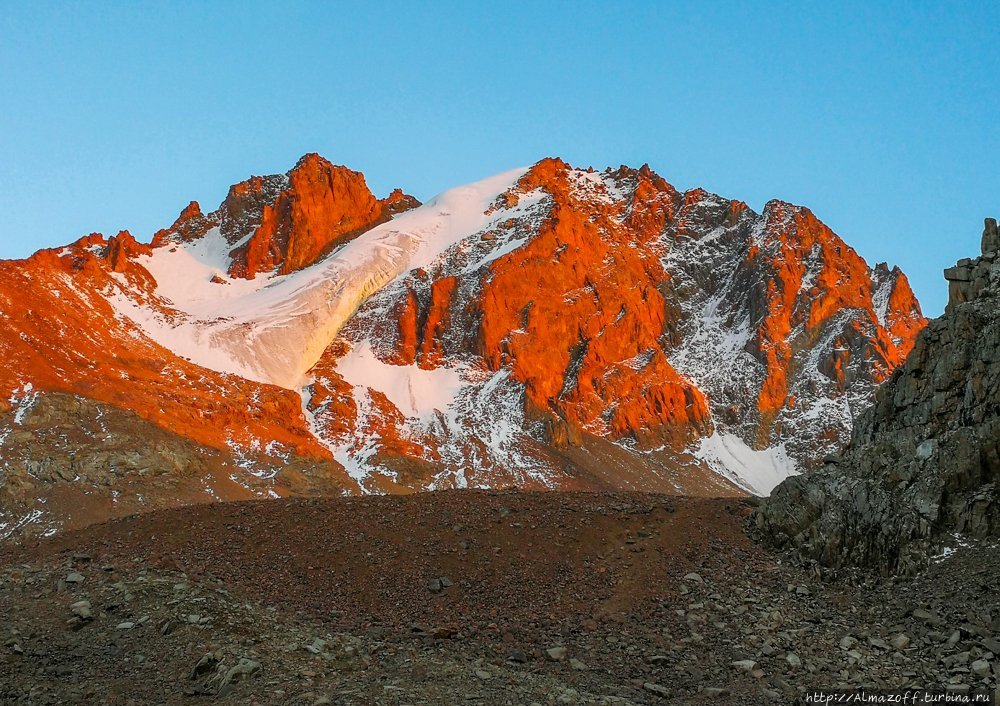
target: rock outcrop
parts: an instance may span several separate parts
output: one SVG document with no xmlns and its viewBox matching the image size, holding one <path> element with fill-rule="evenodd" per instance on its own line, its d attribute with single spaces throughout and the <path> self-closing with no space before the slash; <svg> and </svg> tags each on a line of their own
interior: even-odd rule
<svg viewBox="0 0 1000 706">
<path fill-rule="evenodd" d="M 361 173 L 333 164 L 316 154 L 305 155 L 286 176 L 288 182 L 274 198 L 261 207 L 258 224 L 249 239 L 234 252 L 230 274 L 252 280 L 259 272 L 276 270 L 281 274 L 287 274 L 312 264 L 337 245 L 387 220 L 395 213 L 420 204 L 397 190 L 387 199 L 379 200 L 369 190 Z"/>
<path fill-rule="evenodd" d="M 288 274 L 313 264 L 335 247 L 402 212 L 420 206 L 419 201 L 397 189 L 384 199 L 377 199 L 369 189 L 362 174 L 331 162 L 316 154 L 306 154 L 287 174 L 252 177 L 231 187 L 225 200 L 215 212 L 203 216 L 198 202 L 190 202 L 170 228 L 157 232 L 152 245 L 157 247 L 172 243 L 187 243 L 201 239 L 212 227 L 218 227 L 222 236 L 231 247 L 229 273 L 233 277 L 253 279 L 260 273 Z"/>
<path fill-rule="evenodd" d="M 858 418 L 851 443 L 842 456 L 833 457 L 821 472 L 784 481 L 758 511 L 755 523 L 769 538 L 829 567 L 852 565 L 873 568 L 886 573 L 911 571 L 925 565 L 927 554 L 955 541 L 952 535 L 995 536 L 1000 532 L 1000 255 L 1000 240 L 995 219 L 987 219 L 979 258 L 962 260 L 944 272 L 950 288 L 946 313 L 926 326 L 905 363 L 877 393 L 874 406 Z"/>
</svg>

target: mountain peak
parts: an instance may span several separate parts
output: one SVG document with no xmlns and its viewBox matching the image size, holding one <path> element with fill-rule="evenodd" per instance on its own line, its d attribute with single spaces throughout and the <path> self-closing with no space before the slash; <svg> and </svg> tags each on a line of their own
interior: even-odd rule
<svg viewBox="0 0 1000 706">
<path fill-rule="evenodd" d="M 335 245 L 351 238 L 385 219 L 381 202 L 372 194 L 361 173 L 334 164 L 312 152 L 302 157 L 286 176 L 286 183 L 270 202 L 262 205 L 258 226 L 247 241 L 233 252 L 232 276 L 253 279 L 258 272 L 276 270 L 283 275 L 310 265 Z"/>
<path fill-rule="evenodd" d="M 924 321 L 901 272 L 873 268 L 806 209 L 775 200 L 759 215 L 740 202 L 695 189 L 681 193 L 648 167 L 575 168 L 556 157 L 444 192 L 424 207 L 400 190 L 377 199 L 360 173 L 309 153 L 284 174 L 252 177 L 233 185 L 219 208 L 207 214 L 193 201 L 146 247 L 126 233 L 46 253 L 47 260 L 8 267 L 9 293 L 29 288 L 45 316 L 0 323 L 0 340 L 22 357 L 8 391 L 27 382 L 116 402 L 135 396 L 131 379 L 143 380 L 143 402 L 134 409 L 164 427 L 187 429 L 199 442 L 228 446 L 234 420 L 253 407 L 256 417 L 242 429 L 242 448 L 268 449 L 273 441 L 333 457 L 366 489 L 384 488 L 387 477 L 415 488 L 497 483 L 500 478 L 537 485 L 588 484 L 563 473 L 567 463 L 585 474 L 626 468 L 634 488 L 732 490 L 729 480 L 763 493 L 785 474 L 812 466 L 849 435 L 850 416 L 899 363 Z M 62 331 L 42 356 L 34 339 L 44 331 Z M 270 407 L 252 401 L 260 385 L 269 390 Z M 745 467 L 726 474 L 734 453 Z M 70 332 L 85 330 L 94 337 L 75 340 Z M 644 471 L 651 462 L 666 475 Z"/>
<path fill-rule="evenodd" d="M 231 186 L 223 203 L 211 214 L 205 215 L 195 200 L 185 207 L 171 226 L 156 233 L 152 243 L 153 247 L 198 240 L 216 227 L 230 249 L 229 275 L 234 278 L 253 279 L 258 273 L 273 272 L 285 274 L 307 267 L 321 259 L 335 247 L 400 213 L 420 205 L 419 201 L 396 188 L 386 199 L 377 199 L 369 188 L 362 173 L 331 162 L 317 153 L 307 153 L 285 174 L 250 177 Z"/>
<path fill-rule="evenodd" d="M 153 247 L 161 247 L 171 242 L 188 242 L 204 236 L 211 225 L 202 212 L 200 205 L 197 201 L 191 201 L 180 213 L 172 225 L 155 233 L 151 243 Z"/>
</svg>

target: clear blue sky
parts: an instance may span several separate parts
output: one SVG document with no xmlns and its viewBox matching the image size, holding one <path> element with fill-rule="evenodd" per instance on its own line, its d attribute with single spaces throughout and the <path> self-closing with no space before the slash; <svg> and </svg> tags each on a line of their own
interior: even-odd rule
<svg viewBox="0 0 1000 706">
<path fill-rule="evenodd" d="M 0 257 L 20 257 L 93 231 L 112 233 L 126 227 L 143 240 L 168 223 L 191 198 L 214 209 L 230 184 L 252 174 L 283 172 L 308 150 L 363 171 L 379 194 L 397 185 L 424 199 L 443 189 L 556 154 L 581 167 L 647 163 L 679 188 L 700 186 L 759 208 L 771 197 L 808 205 L 872 263 L 883 260 L 903 266 L 929 314 L 940 313 L 946 296 L 940 270 L 960 257 L 977 254 L 983 216 L 1000 214 L 1000 1 L 940 3 L 909 0 L 901 2 L 779 2 L 762 9 L 755 2 L 541 3 L 405 3 L 360 10 L 361 3 L 89 3 L 3 2 L 0 16 Z"/>
</svg>

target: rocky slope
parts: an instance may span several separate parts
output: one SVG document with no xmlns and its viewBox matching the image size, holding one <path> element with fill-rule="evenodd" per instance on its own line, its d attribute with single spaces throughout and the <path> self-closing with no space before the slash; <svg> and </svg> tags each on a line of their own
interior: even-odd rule
<svg viewBox="0 0 1000 706">
<path fill-rule="evenodd" d="M 268 464 L 266 459 L 250 458 L 203 446 L 148 421 L 131 411 L 78 396 L 52 392 L 31 392 L 0 418 L 0 541 L 26 532 L 48 536 L 64 529 L 159 507 L 293 495 L 329 495 L 351 486 L 336 463 L 290 456 Z"/>
<path fill-rule="evenodd" d="M 800 554 L 829 566 L 861 565 L 886 572 L 913 571 L 925 564 L 928 553 L 952 547 L 963 537 L 989 537 L 1000 532 L 1000 304 L 1000 237 L 995 219 L 987 219 L 979 258 L 962 260 L 944 272 L 950 287 L 949 303 L 944 316 L 932 321 L 918 339 L 909 359 L 877 393 L 874 406 L 859 418 L 851 444 L 841 457 L 835 457 L 821 472 L 784 481 L 758 513 L 757 522 L 767 535 L 796 549 Z"/>
<path fill-rule="evenodd" d="M 875 389 L 903 361 L 925 321 L 902 272 L 882 265 L 872 268 L 807 209 L 772 200 L 759 215 L 744 204 L 697 190 L 680 192 L 646 167 L 594 172 L 552 159 L 446 192 L 423 205 L 399 191 L 376 199 L 358 173 L 309 154 L 285 175 L 255 177 L 234 186 L 218 209 L 206 215 L 195 202 L 146 246 L 125 232 L 108 239 L 98 233 L 22 261 L 0 262 L 0 350 L 9 364 L 0 369 L 1 458 L 25 456 L 17 435 L 37 393 L 58 393 L 90 401 L 76 408 L 81 428 L 92 428 L 103 405 L 131 413 L 123 429 L 141 447 L 147 423 L 191 443 L 181 467 L 203 457 L 240 469 L 221 474 L 244 491 L 262 495 L 318 492 L 396 492 L 450 487 L 623 488 L 694 494 L 764 493 L 791 472 L 811 469 L 848 439 L 853 413 L 869 404 Z M 16 494 L 20 516 L 35 512 L 28 499 L 46 497 L 51 485 L 78 484 L 77 493 L 103 492 L 85 475 L 24 473 Z M 4 485 L 2 507 L 10 507 L 13 490 Z M 222 486 L 202 489 L 208 501 Z"/>
<path fill-rule="evenodd" d="M 742 502 L 616 493 L 496 493 L 447 491 L 409 496 L 229 503 L 146 513 L 0 553 L 0 701 L 6 704 L 180 704 L 193 703 L 302 705 L 441 704 L 801 704 L 811 689 L 928 689 L 955 694 L 994 693 L 1000 652 L 1000 614 L 991 598 L 1000 587 L 1000 547 L 996 542 L 960 548 L 913 580 L 818 582 L 813 573 L 770 556 L 741 532 L 748 509 Z"/>
</svg>

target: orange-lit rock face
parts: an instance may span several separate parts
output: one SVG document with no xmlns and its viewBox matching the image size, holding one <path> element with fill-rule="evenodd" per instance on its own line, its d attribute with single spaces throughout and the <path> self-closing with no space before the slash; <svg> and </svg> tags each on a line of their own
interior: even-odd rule
<svg viewBox="0 0 1000 706">
<path fill-rule="evenodd" d="M 5 400 L 30 384 L 30 389 L 71 393 L 135 411 L 160 426 L 205 445 L 222 449 L 263 447 L 272 442 L 285 451 L 322 460 L 331 454 L 308 433 L 296 393 L 216 373 L 192 364 L 145 338 L 132 324 L 119 318 L 103 295 L 123 283 L 138 290 L 152 286 L 149 274 L 128 257 L 148 251 L 125 232 L 107 240 L 99 235 L 87 236 L 65 250 L 44 250 L 23 261 L 0 261 L 0 352 L 6 363 L 0 367 L 0 386 Z"/>
<path fill-rule="evenodd" d="M 130 258 L 143 254 L 148 254 L 152 251 L 150 246 L 139 244 L 128 231 L 124 231 L 109 239 L 104 254 L 114 272 L 123 273 L 131 271 L 135 273 L 135 268 L 131 267 Z"/>
<path fill-rule="evenodd" d="M 252 279 L 257 273 L 276 270 L 281 274 L 286 274 L 310 265 L 336 245 L 388 219 L 391 215 L 417 203 L 397 190 L 385 200 L 378 200 L 368 188 L 362 174 L 331 163 L 316 154 L 305 155 L 287 175 L 287 182 L 273 200 L 269 200 L 271 187 L 258 177 L 235 188 L 227 202 L 235 202 L 236 220 L 245 219 L 259 208 L 259 224 L 247 242 L 235 251 L 230 275 Z"/>
<path fill-rule="evenodd" d="M 568 425 L 570 440 L 586 433 L 651 448 L 663 444 L 678 450 L 719 427 L 759 447 L 783 444 L 806 465 L 824 449 L 836 448 L 850 428 L 851 410 L 866 404 L 874 388 L 899 364 L 925 322 L 902 274 L 870 270 L 858 254 L 805 209 L 774 201 L 759 215 L 740 202 L 725 200 L 699 189 L 681 194 L 646 167 L 597 173 L 575 170 L 559 160 L 542 160 L 494 204 L 495 209 L 514 209 L 543 195 L 539 205 L 467 240 L 425 271 L 414 272 L 364 306 L 344 334 L 344 342 L 372 341 L 385 362 L 431 369 L 471 361 L 492 371 L 506 371 L 523 386 L 526 409 L 545 411 Z"/>
<path fill-rule="evenodd" d="M 169 243 L 171 235 L 177 242 L 189 242 L 203 236 L 212 226 L 211 222 L 202 212 L 198 202 L 193 201 L 181 211 L 178 217 L 170 228 L 158 231 L 154 236 L 151 243 L 152 247 L 161 247 Z"/>
<path fill-rule="evenodd" d="M 156 424 L 210 447 L 262 450 L 342 463 L 358 484 L 375 491 L 515 482 L 530 487 L 589 487 L 579 474 L 563 472 L 601 443 L 608 454 L 588 468 L 603 468 L 605 460 L 644 470 L 657 453 L 678 455 L 714 432 L 730 434 L 757 448 L 781 446 L 805 466 L 844 439 L 854 411 L 868 403 L 873 390 L 904 358 L 925 322 L 903 273 L 880 266 L 873 269 L 806 209 L 771 201 L 759 215 L 746 205 L 697 189 L 680 193 L 648 168 L 579 171 L 556 159 L 542 160 L 495 200 L 489 227 L 468 235 L 428 266 L 408 272 L 369 297 L 325 352 L 302 394 L 206 370 L 152 341 L 108 302 L 126 290 L 132 304 L 169 319 L 171 305 L 156 301 L 148 253 L 215 237 L 225 264 L 209 280 L 228 292 L 250 284 L 225 278 L 273 274 L 275 282 L 324 258 L 328 251 L 418 204 L 399 190 L 378 200 L 359 174 L 309 154 L 285 175 L 254 177 L 232 187 L 220 208 L 206 215 L 194 201 L 146 247 L 124 232 L 113 238 L 91 235 L 62 251 L 42 251 L 26 261 L 0 263 L 0 352 L 10 364 L 0 369 L 1 399 L 26 388 L 69 392 L 135 411 Z M 405 397 L 438 396 L 440 387 L 459 386 L 447 406 L 407 417 Z M 367 346 L 375 387 L 349 382 L 343 361 Z M 682 475 L 669 482 L 632 486 L 658 490 L 684 487 Z M 389 391 L 376 389 L 383 377 L 400 379 Z"/>
<path fill-rule="evenodd" d="M 894 267 L 889 274 L 889 294 L 884 312 L 878 312 L 883 316 L 885 326 L 899 354 L 898 366 L 908 356 L 914 345 L 917 336 L 927 324 L 926 318 L 922 316 L 919 305 L 906 277 L 898 267 Z M 879 266 L 878 271 L 887 269 L 884 264 Z"/>
<path fill-rule="evenodd" d="M 787 379 L 796 343 L 792 330 L 800 330 L 802 339 L 807 340 L 835 315 L 846 309 L 872 310 L 872 281 L 865 261 L 806 209 L 779 202 L 770 202 L 764 212 L 764 238 L 761 246 L 750 247 L 748 266 L 771 273 L 767 288 L 762 321 L 757 330 L 757 339 L 766 367 L 766 377 L 758 399 L 758 406 L 762 414 L 770 415 L 785 407 L 789 392 Z M 898 364 L 898 353 L 893 349 L 882 352 L 891 366 Z M 834 358 L 843 359 L 843 355 L 836 353 Z"/>
<path fill-rule="evenodd" d="M 678 446 L 708 431 L 708 406 L 699 391 L 670 367 L 660 342 L 667 329 L 668 305 L 658 288 L 670 280 L 657 259 L 644 257 L 643 250 L 659 236 L 675 196 L 665 184 L 653 184 L 652 175 L 635 173 L 637 197 L 625 223 L 625 204 L 603 199 L 599 191 L 603 182 L 582 180 L 558 160 L 545 160 L 530 171 L 517 187 L 522 194 L 541 188 L 553 199 L 551 211 L 529 243 L 491 263 L 480 294 L 482 353 L 492 368 L 510 366 L 515 377 L 525 383 L 529 400 L 594 433 L 653 439 L 666 434 Z"/>
<path fill-rule="evenodd" d="M 709 321 L 724 321 L 731 331 L 743 331 L 734 348 L 735 372 L 743 371 L 753 384 L 741 386 L 732 372 L 726 374 L 732 381 L 714 379 L 705 365 L 682 366 L 716 402 L 726 397 L 736 399 L 745 434 L 761 445 L 785 442 L 792 449 L 809 445 L 806 439 L 815 436 L 838 443 L 845 441 L 853 410 L 867 404 L 873 389 L 902 361 L 926 322 L 901 272 L 869 268 L 862 258 L 807 209 L 776 201 L 767 204 L 761 216 L 703 194 L 685 205 L 677 220 L 691 232 L 690 220 L 703 235 L 694 238 L 690 247 L 681 228 L 667 225 L 675 247 L 685 251 L 676 258 L 674 274 L 684 282 L 679 290 L 682 298 L 705 299 L 705 308 L 699 313 Z M 804 400 L 817 401 L 813 429 L 795 409 Z M 717 325 L 681 324 L 697 336 Z M 714 365 L 724 371 L 729 363 L 719 358 Z M 703 298 L 698 289 L 716 292 Z M 752 395 L 754 410 L 744 407 Z"/>
</svg>

